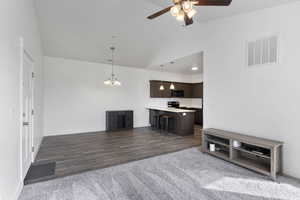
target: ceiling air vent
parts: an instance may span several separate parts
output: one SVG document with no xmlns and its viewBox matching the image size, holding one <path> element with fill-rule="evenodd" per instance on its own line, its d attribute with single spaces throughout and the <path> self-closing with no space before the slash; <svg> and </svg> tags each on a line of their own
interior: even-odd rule
<svg viewBox="0 0 300 200">
<path fill-rule="evenodd" d="M 273 36 L 271 37 L 265 38 L 254 41 L 248 42 L 247 47 L 247 58 L 248 56 L 247 64 L 248 66 L 252 66 L 270 64 L 274 64 L 278 62 L 278 38 L 277 36 Z"/>
</svg>

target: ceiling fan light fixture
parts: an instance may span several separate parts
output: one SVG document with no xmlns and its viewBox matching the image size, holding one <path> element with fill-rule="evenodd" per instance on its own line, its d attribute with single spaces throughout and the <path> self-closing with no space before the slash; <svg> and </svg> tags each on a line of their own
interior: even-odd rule
<svg viewBox="0 0 300 200">
<path fill-rule="evenodd" d="M 191 1 L 187 0 L 188 1 L 185 1 L 182 3 L 182 7 L 185 12 L 188 13 L 193 9 L 193 5 Z"/>
<path fill-rule="evenodd" d="M 180 5 L 176 5 L 172 7 L 170 11 L 172 16 L 177 17 L 179 13 L 181 10 L 181 9 Z"/>
<path fill-rule="evenodd" d="M 193 24 L 193 16 L 196 14 L 196 10 L 194 10 L 194 6 L 229 6 L 232 2 L 232 0 L 172 0 L 173 4 L 147 17 L 148 19 L 152 20 L 164 14 L 169 12 L 180 21 L 184 21 L 185 22 L 184 26 L 188 26 Z"/>
<path fill-rule="evenodd" d="M 190 10 L 187 14 L 187 16 L 191 19 L 197 12 L 195 9 Z"/>
<path fill-rule="evenodd" d="M 178 21 L 184 21 L 185 15 L 184 11 L 182 10 L 181 9 L 176 18 Z"/>
</svg>

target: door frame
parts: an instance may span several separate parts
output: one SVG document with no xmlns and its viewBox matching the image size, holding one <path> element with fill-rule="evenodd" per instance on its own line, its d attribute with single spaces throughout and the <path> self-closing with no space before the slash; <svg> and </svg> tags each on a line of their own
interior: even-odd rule
<svg viewBox="0 0 300 200">
<path fill-rule="evenodd" d="M 19 93 L 20 97 L 19 101 L 20 109 L 20 114 L 19 119 L 20 127 L 20 173 L 21 179 L 22 181 L 25 177 L 29 169 L 28 168 L 26 172 L 23 171 L 23 144 L 22 146 L 23 138 L 23 114 L 24 110 L 23 105 L 23 82 L 24 62 L 24 57 L 26 56 L 32 63 L 32 75 L 34 74 L 35 62 L 33 58 L 29 52 L 25 47 L 24 42 L 24 40 L 21 36 L 20 41 L 20 78 L 19 76 L 20 84 L 20 89 Z M 34 114 L 30 114 L 30 127 L 31 133 L 30 138 L 31 142 L 31 148 L 32 150 L 34 147 Z M 34 109 L 34 80 L 33 76 L 30 77 L 31 83 L 31 94 L 32 92 L 31 107 L 33 111 Z M 34 160 L 34 152 L 31 150 L 31 164 Z"/>
</svg>

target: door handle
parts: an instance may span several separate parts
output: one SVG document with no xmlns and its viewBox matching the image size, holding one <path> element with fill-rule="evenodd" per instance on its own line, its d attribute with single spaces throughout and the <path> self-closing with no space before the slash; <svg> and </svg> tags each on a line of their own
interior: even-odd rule
<svg viewBox="0 0 300 200">
<path fill-rule="evenodd" d="M 23 126 L 29 126 L 29 122 L 23 122 Z"/>
</svg>

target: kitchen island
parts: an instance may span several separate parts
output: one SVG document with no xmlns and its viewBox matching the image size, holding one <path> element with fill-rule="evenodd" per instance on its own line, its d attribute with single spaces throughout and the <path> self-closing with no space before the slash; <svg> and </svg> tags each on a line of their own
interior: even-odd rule
<svg viewBox="0 0 300 200">
<path fill-rule="evenodd" d="M 166 108 L 150 106 L 146 108 L 149 110 L 149 122 L 153 127 L 157 122 L 157 117 L 160 117 L 164 115 L 167 115 L 171 117 L 171 119 L 169 123 L 169 132 L 179 135 L 183 136 L 188 135 L 192 135 L 195 133 L 194 132 L 195 110 L 189 110 L 173 108 Z"/>
</svg>

